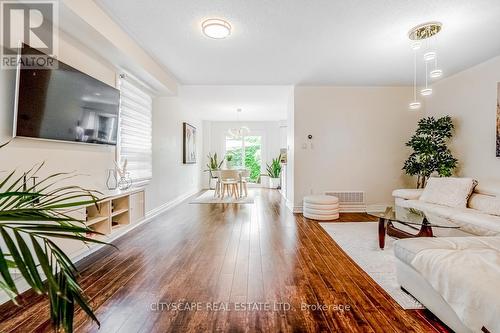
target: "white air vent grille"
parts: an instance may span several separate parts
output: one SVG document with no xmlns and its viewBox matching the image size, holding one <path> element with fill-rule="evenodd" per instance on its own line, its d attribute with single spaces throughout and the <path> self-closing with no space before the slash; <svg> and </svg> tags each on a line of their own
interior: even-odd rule
<svg viewBox="0 0 500 333">
<path fill-rule="evenodd" d="M 329 195 L 334 196 L 339 198 L 339 202 L 340 210 L 344 212 L 362 212 L 366 211 L 365 195 L 365 191 L 326 191 L 324 195 Z"/>
</svg>

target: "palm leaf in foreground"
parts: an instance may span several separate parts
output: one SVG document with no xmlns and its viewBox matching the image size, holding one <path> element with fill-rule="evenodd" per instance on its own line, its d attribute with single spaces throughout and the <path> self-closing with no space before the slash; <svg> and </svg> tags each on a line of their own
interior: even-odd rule
<svg viewBox="0 0 500 333">
<path fill-rule="evenodd" d="M 74 174 L 58 173 L 43 178 L 34 186 L 26 186 L 24 179 L 29 179 L 37 174 L 43 166 L 43 163 L 34 167 L 24 174 L 18 175 L 15 171 L 0 179 L 0 236 L 3 241 L 0 251 L 0 289 L 10 296 L 14 303 L 18 305 L 17 298 L 19 291 L 15 284 L 11 269 L 16 268 L 32 289 L 38 293 L 47 295 L 50 303 L 50 317 L 55 329 L 72 333 L 75 303 L 95 322 L 99 323 L 84 293 L 77 280 L 77 270 L 67 255 L 53 240 L 59 238 L 78 240 L 87 243 L 105 243 L 87 236 L 96 233 L 85 225 L 84 221 L 73 218 L 67 211 L 86 205 L 98 205 L 100 192 L 87 190 L 77 186 L 59 186 L 60 181 L 67 181 Z"/>
</svg>

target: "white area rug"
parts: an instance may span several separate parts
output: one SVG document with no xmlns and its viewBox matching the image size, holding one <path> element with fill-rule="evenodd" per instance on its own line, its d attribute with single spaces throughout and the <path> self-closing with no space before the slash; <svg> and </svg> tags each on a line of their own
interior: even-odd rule
<svg viewBox="0 0 500 333">
<path fill-rule="evenodd" d="M 403 291 L 397 281 L 396 272 L 396 259 L 394 255 L 393 248 L 394 239 L 388 236 L 386 238 L 385 245 L 385 249 L 381 250 L 378 245 L 378 222 L 351 222 L 347 223 L 319 223 L 342 249 L 378 284 L 404 309 L 424 309 L 423 305 L 407 293 Z"/>
<path fill-rule="evenodd" d="M 230 197 L 231 196 L 226 196 L 222 199 L 214 196 L 214 190 L 208 190 L 189 203 L 196 204 L 218 204 L 223 203 L 246 204 L 254 204 L 253 191 L 249 190 L 248 192 L 248 196 L 237 199 L 234 198 L 234 196 Z"/>
</svg>

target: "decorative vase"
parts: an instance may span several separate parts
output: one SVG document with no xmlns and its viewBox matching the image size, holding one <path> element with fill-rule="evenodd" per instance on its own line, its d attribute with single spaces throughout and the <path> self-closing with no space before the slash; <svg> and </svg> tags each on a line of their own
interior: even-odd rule
<svg viewBox="0 0 500 333">
<path fill-rule="evenodd" d="M 127 171 L 124 176 L 120 177 L 119 181 L 118 182 L 118 187 L 120 190 L 124 190 L 128 189 L 132 185 L 132 181 L 130 177 L 130 175 Z"/>
<path fill-rule="evenodd" d="M 113 169 L 108 169 L 107 172 L 106 187 L 107 185 L 108 190 L 113 190 L 117 189 L 118 185 L 118 181 L 116 175 L 116 171 Z"/>
</svg>

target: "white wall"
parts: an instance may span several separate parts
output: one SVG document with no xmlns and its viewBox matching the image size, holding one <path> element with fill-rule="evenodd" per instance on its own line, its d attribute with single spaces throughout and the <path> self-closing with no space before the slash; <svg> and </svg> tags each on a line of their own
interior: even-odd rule
<svg viewBox="0 0 500 333">
<path fill-rule="evenodd" d="M 247 122 L 232 122 L 210 121 L 203 121 L 203 127 L 205 132 L 203 146 L 204 146 L 203 163 L 202 163 L 204 167 L 208 161 L 207 156 L 210 153 L 216 153 L 221 157 L 225 155 L 225 139 L 229 129 L 243 126 L 247 126 L 250 130 L 249 135 L 262 135 L 262 165 L 261 172 L 265 174 L 265 167 L 266 163 L 270 163 L 272 159 L 277 157 L 280 153 L 281 144 L 280 131 L 280 121 L 263 121 L 259 122 L 255 121 Z M 208 177 L 205 173 L 202 180 L 204 187 L 208 187 Z"/>
<path fill-rule="evenodd" d="M 437 116 L 450 115 L 453 119 L 456 129 L 455 134 L 450 145 L 455 156 L 459 161 L 458 175 L 474 177 L 479 180 L 499 179 L 500 159 L 496 157 L 495 151 L 496 129 L 496 110 L 498 91 L 498 82 L 500 82 L 500 57 L 497 57 L 437 82 L 433 85 L 434 93 L 427 103 L 426 111 L 429 116 Z"/>
<path fill-rule="evenodd" d="M 153 105 L 153 179 L 146 189 L 146 210 L 149 211 L 159 207 L 177 198 L 197 191 L 201 188 L 200 181 L 201 167 L 206 163 L 203 159 L 202 145 L 203 133 L 201 119 L 185 110 L 179 97 L 161 97 L 155 99 Z M 187 122 L 197 128 L 197 164 L 182 164 L 183 142 L 183 122 Z"/>
<path fill-rule="evenodd" d="M 414 131 L 421 112 L 408 111 L 408 104 L 412 96 L 412 89 L 407 87 L 311 87 L 299 86 L 295 88 L 294 113 L 294 202 L 296 207 L 300 206 L 304 195 L 312 193 L 320 193 L 326 190 L 360 190 L 366 192 L 367 204 L 392 204 L 391 190 L 408 185 L 409 180 L 401 170 L 404 161 L 409 153 L 404 144 Z M 308 133 L 314 136 L 310 143 L 307 137 Z"/>
</svg>

